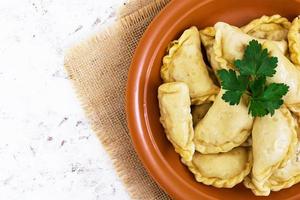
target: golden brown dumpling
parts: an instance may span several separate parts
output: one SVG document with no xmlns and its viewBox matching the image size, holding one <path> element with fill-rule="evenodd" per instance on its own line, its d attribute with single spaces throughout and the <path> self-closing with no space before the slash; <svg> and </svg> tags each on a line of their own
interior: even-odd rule
<svg viewBox="0 0 300 200">
<path fill-rule="evenodd" d="M 203 154 L 196 152 L 195 153 L 191 162 L 185 163 L 189 168 L 195 176 L 196 180 L 203 183 L 207 185 L 212 185 L 219 188 L 232 188 L 237 184 L 243 181 L 244 177 L 250 173 L 252 162 L 252 156 L 251 152 L 244 147 L 237 147 L 228 152 L 215 154 Z"/>
<path fill-rule="evenodd" d="M 160 112 L 161 116 L 160 121 L 164 128 L 167 137 L 174 147 L 176 152 L 179 153 L 184 160 L 189 161 L 191 160 L 194 153 L 195 148 L 193 142 L 194 132 L 192 123 L 192 119 L 190 106 L 191 106 L 189 94 L 189 90 L 188 86 L 184 83 L 180 82 L 164 83 L 158 89 L 158 96 Z"/>
<path fill-rule="evenodd" d="M 289 90 L 287 94 L 283 97 L 284 101 L 285 104 L 294 112 L 299 113 L 300 109 L 300 68 L 298 68 L 290 62 L 290 60 L 286 57 L 283 54 L 273 43 L 267 41 L 263 43 L 263 48 L 267 48 L 269 50 L 269 54 L 272 56 L 277 57 L 278 61 L 275 75 L 272 76 L 274 77 L 268 77 L 267 80 L 268 84 L 273 82 L 278 83 L 284 83 L 289 86 Z"/>
<path fill-rule="evenodd" d="M 290 29 L 288 33 L 288 39 L 290 55 L 291 60 L 294 64 L 299 65 L 300 65 L 300 17 L 296 17 L 293 21 Z"/>
<path fill-rule="evenodd" d="M 242 31 L 247 34 L 257 38 L 277 41 L 286 40 L 287 38 L 287 34 L 291 25 L 291 24 L 288 19 L 280 16 L 281 15 L 275 14 L 277 15 L 267 16 L 263 16 L 257 19 L 252 20 L 251 22 L 241 28 Z"/>
<path fill-rule="evenodd" d="M 240 104 L 235 106 L 230 105 L 222 99 L 223 92 L 225 91 L 221 90 L 213 104 L 210 108 L 207 113 L 201 121 L 196 125 L 195 130 L 195 134 L 194 141 L 196 148 L 196 150 L 204 154 L 213 153 L 226 152 L 244 143 L 250 134 L 253 122 L 253 118 L 248 113 L 248 109 L 245 98 L 242 98 Z"/>
<path fill-rule="evenodd" d="M 258 195 L 266 196 L 270 194 L 271 186 L 269 179 L 274 172 L 279 168 L 285 166 L 288 160 L 293 153 L 296 146 L 297 140 L 296 126 L 295 121 L 292 116 L 289 110 L 285 107 L 281 107 L 280 109 L 276 110 L 273 116 L 268 115 L 263 117 L 256 117 L 253 125 L 252 136 L 253 166 L 251 175 L 251 179 L 249 178 L 245 179 L 245 183 L 246 187 L 251 188 L 254 193 Z"/>
<path fill-rule="evenodd" d="M 211 106 L 213 102 L 207 102 L 209 103 L 205 103 L 200 105 L 196 105 L 192 107 L 192 113 L 193 121 L 193 125 L 196 125 L 206 114 Z"/>
<path fill-rule="evenodd" d="M 219 89 L 213 82 L 209 76 L 205 63 L 204 63 L 201 51 L 201 46 L 199 33 L 197 28 L 193 26 L 185 31 L 178 40 L 171 42 L 172 45 L 169 50 L 167 55 L 163 58 L 163 65 L 161 69 L 161 76 L 164 82 L 184 82 L 188 85 L 190 93 L 192 104 L 200 104 L 206 101 L 213 100 Z"/>
<path fill-rule="evenodd" d="M 215 40 L 214 47 L 213 45 L 214 57 L 215 61 L 218 63 L 217 68 L 213 70 L 215 70 L 231 68 L 234 69 L 233 62 L 237 59 L 242 59 L 246 45 L 248 45 L 249 41 L 255 39 L 262 43 L 263 42 L 268 40 L 258 39 L 242 32 L 239 28 L 235 27 L 223 22 L 217 22 L 214 27 L 216 31 Z M 272 41 L 281 51 L 285 53 L 287 49 L 287 45 L 286 41 Z"/>
</svg>

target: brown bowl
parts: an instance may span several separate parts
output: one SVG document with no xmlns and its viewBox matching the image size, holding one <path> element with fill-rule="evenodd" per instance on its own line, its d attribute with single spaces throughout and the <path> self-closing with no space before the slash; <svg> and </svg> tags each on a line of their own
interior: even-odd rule
<svg viewBox="0 0 300 200">
<path fill-rule="evenodd" d="M 300 199 L 300 184 L 294 186 L 279 192 L 274 192 L 268 197 L 255 197 L 251 191 L 240 184 L 231 189 L 219 189 L 196 182 L 193 176 L 181 162 L 167 138 L 159 121 L 159 112 L 157 96 L 157 91 L 158 87 L 162 82 L 160 78 L 160 70 L 162 58 L 169 43 L 180 36 L 183 31 L 193 25 L 195 25 L 199 28 L 210 26 L 219 21 L 223 21 L 237 26 L 241 26 L 253 19 L 265 15 L 279 14 L 291 19 L 300 14 L 300 0 L 294 0 L 218 0 L 172 0 L 161 12 L 150 25 L 144 34 L 137 48 L 130 68 L 127 89 L 127 116 L 129 127 L 134 145 L 139 156 L 147 170 L 155 180 L 168 194 L 177 199 L 216 199 L 229 200 L 270 199 L 275 200 L 294 199 L 292 200 Z"/>
</svg>

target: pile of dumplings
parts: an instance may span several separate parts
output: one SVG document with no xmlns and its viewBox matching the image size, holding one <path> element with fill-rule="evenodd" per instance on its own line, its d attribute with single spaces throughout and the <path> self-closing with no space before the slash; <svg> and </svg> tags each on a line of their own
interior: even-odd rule
<svg viewBox="0 0 300 200">
<path fill-rule="evenodd" d="M 291 21 L 279 15 L 263 16 L 240 28 L 221 22 L 216 23 L 213 27 L 207 27 L 200 31 L 194 26 L 184 31 L 178 40 L 172 41 L 164 57 L 161 69 L 161 76 L 164 82 L 158 89 L 158 98 L 161 117 L 160 121 L 165 130 L 166 136 L 180 156 L 182 161 L 194 175 L 197 181 L 207 185 L 211 185 L 220 188 L 231 188 L 242 182 L 248 188 L 252 190 L 255 195 L 262 196 L 268 196 L 271 191 L 278 191 L 300 182 L 300 144 L 298 140 L 300 109 L 300 16 Z M 258 40 L 264 48 L 268 49 L 270 55 L 279 58 L 275 76 L 267 78 L 267 83 L 277 82 L 284 83 L 289 86 L 289 91 L 284 97 L 284 105 L 277 109 L 273 116 L 269 115 L 254 118 L 248 112 L 247 97 L 243 96 L 239 104 L 232 106 L 225 102 L 222 98 L 224 92 L 220 87 L 219 81 L 216 72 L 221 69 L 235 69 L 233 64 L 235 59 L 242 59 L 245 48 L 252 39 Z M 201 43 L 205 49 L 208 62 L 204 61 L 201 49 Z"/>
</svg>

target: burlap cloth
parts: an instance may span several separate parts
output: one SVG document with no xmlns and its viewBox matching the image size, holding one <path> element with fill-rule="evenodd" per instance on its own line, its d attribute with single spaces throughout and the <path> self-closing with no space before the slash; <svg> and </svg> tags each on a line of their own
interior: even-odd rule
<svg viewBox="0 0 300 200">
<path fill-rule="evenodd" d="M 74 47 L 67 52 L 65 58 L 65 67 L 70 79 L 73 83 L 76 91 L 89 120 L 92 128 L 109 154 L 114 164 L 116 171 L 125 185 L 133 199 L 170 199 L 157 185 L 149 176 L 142 165 L 133 147 L 126 122 L 125 105 L 125 93 L 128 71 L 133 53 L 143 33 L 155 15 L 166 5 L 169 0 L 136 0 L 126 3 L 118 13 L 119 17 L 118 21 L 108 29 Z"/>
</svg>

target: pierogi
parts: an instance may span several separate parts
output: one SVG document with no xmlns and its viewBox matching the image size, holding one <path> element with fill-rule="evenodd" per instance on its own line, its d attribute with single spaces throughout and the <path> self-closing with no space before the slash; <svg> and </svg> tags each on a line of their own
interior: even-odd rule
<svg viewBox="0 0 300 200">
<path fill-rule="evenodd" d="M 253 166 L 251 176 L 251 180 L 245 180 L 245 185 L 253 190 L 254 193 L 258 195 L 269 195 L 271 188 L 271 184 L 269 180 L 270 176 L 278 169 L 285 166 L 288 160 L 294 152 L 298 140 L 297 137 L 296 124 L 290 112 L 287 108 L 283 107 L 278 110 L 276 110 L 274 116 L 267 115 L 267 116 L 255 118 L 253 126 L 252 135 Z"/>
<path fill-rule="evenodd" d="M 289 30 L 288 34 L 288 38 L 290 57 L 291 60 L 295 65 L 300 66 L 300 29 L 300 17 L 296 17 L 293 21 L 290 29 Z"/>
<path fill-rule="evenodd" d="M 203 183 L 207 185 L 212 185 L 219 188 L 231 188 L 237 184 L 243 181 L 244 178 L 250 173 L 252 164 L 252 155 L 251 151 L 244 147 L 238 147 L 224 153 L 212 154 L 203 154 L 196 152 L 195 153 L 191 162 L 187 163 L 186 164 L 195 176 L 196 180 Z"/>
<path fill-rule="evenodd" d="M 198 28 L 192 27 L 184 31 L 184 32 L 179 39 L 172 42 L 168 51 L 168 53 L 163 59 L 163 65 L 161 68 L 161 76 L 164 82 L 183 82 L 188 85 L 192 104 L 200 104 L 207 101 L 213 100 L 219 89 L 213 82 L 209 75 L 208 71 L 201 52 L 201 45 Z"/>
<path fill-rule="evenodd" d="M 231 188 L 242 182 L 248 188 L 257 196 L 268 196 L 273 191 L 279 191 L 292 186 L 300 182 L 300 41 L 300 17 L 296 17 L 291 23 L 288 19 L 279 15 L 266 16 L 264 15 L 239 28 L 223 22 L 218 22 L 198 31 L 197 27 L 193 26 L 184 31 L 178 40 L 171 42 L 163 59 L 160 74 L 163 82 L 158 89 L 158 97 L 160 113 L 160 121 L 165 131 L 166 136 L 180 156 L 182 162 L 192 172 L 197 182 L 220 188 Z M 265 76 L 260 95 L 268 89 L 272 84 L 286 86 L 287 90 L 283 93 L 269 93 L 264 96 L 255 96 L 250 84 L 243 89 L 236 87 L 229 89 L 228 85 L 224 87 L 224 78 L 217 73 L 221 70 L 235 75 L 236 79 L 229 79 L 237 85 L 245 82 L 238 82 L 240 77 L 249 79 L 247 83 L 256 81 L 253 74 L 244 76 L 243 72 L 236 60 L 241 60 L 247 55 L 245 50 L 251 40 L 256 40 L 260 45 L 261 49 L 265 51 L 269 59 L 276 57 L 275 69 L 274 73 Z M 255 115 L 249 110 L 255 100 L 257 104 L 264 105 L 268 109 L 276 107 L 273 112 L 269 112 L 265 115 Z M 245 62 L 250 67 L 262 65 L 263 61 L 257 61 L 260 57 L 247 56 L 252 59 L 249 63 Z M 229 98 L 243 91 L 235 103 L 230 102 Z M 201 52 L 201 45 L 203 45 L 206 54 Z M 224 97 L 230 89 L 230 96 Z M 252 50 L 252 55 L 257 55 Z"/>
<path fill-rule="evenodd" d="M 213 153 L 226 152 L 240 145 L 245 142 L 249 135 L 250 135 L 253 121 L 253 119 L 248 113 L 248 109 L 245 103 L 248 100 L 244 97 L 238 105 L 232 106 L 225 102 L 222 98 L 224 92 L 222 89 L 216 98 L 216 99 L 202 120 L 196 125 L 195 130 L 195 134 L 194 141 L 196 150 L 204 154 Z"/>
<path fill-rule="evenodd" d="M 190 110 L 191 102 L 190 104 L 189 89 L 186 83 L 179 82 L 173 82 L 167 83 L 161 85 L 158 90 L 158 96 L 161 118 L 160 116 L 160 121 L 164 128 L 168 139 L 172 143 L 174 147 L 176 152 L 180 154 L 184 160 L 190 161 L 194 153 L 195 147 L 193 141 L 194 133 L 192 121 L 192 116 Z"/>
</svg>

